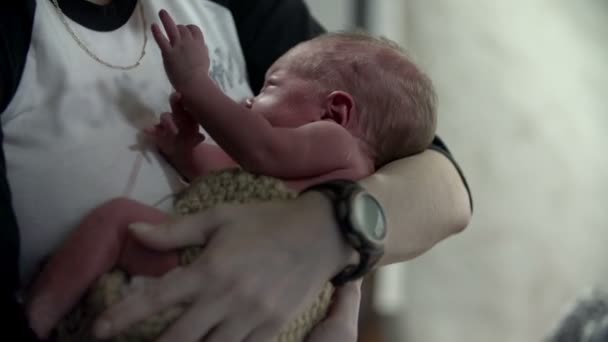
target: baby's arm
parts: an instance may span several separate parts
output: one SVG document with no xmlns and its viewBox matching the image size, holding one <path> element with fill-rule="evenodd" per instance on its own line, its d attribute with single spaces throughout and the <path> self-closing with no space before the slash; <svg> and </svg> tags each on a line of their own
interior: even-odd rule
<svg viewBox="0 0 608 342">
<path fill-rule="evenodd" d="M 227 97 L 216 85 L 208 74 L 209 60 L 203 36 L 199 28 L 190 24 L 180 31 L 166 11 L 161 11 L 160 18 L 171 40 L 165 37 L 158 26 L 153 26 L 154 36 L 162 52 L 165 68 L 171 82 L 177 91 L 182 94 L 184 104 L 192 115 L 228 154 L 246 170 L 285 179 L 313 177 L 352 167 L 356 163 L 360 162 L 358 146 L 353 136 L 340 125 L 330 122 L 314 122 L 298 128 L 273 128 L 266 119 L 258 115 L 254 115 L 247 109 Z"/>
<path fill-rule="evenodd" d="M 131 237 L 128 230 L 128 224 L 136 222 L 160 223 L 168 219 L 166 214 L 156 209 L 128 199 L 121 198 L 109 201 L 88 214 L 78 227 L 60 247 L 43 269 L 42 273 L 36 278 L 29 295 L 27 308 L 29 318 L 35 331 L 41 336 L 46 336 L 59 320 L 73 308 L 81 297 L 98 277 L 117 266 L 134 275 L 158 276 L 178 265 L 177 253 L 162 253 L 150 250 L 142 245 Z"/>
</svg>

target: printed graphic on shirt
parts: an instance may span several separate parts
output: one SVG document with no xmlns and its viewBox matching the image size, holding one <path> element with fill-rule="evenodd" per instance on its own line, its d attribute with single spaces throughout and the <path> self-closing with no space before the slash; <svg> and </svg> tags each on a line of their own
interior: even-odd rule
<svg viewBox="0 0 608 342">
<path fill-rule="evenodd" d="M 236 67 L 234 58 L 232 54 L 223 52 L 220 48 L 216 48 L 211 54 L 211 67 L 210 74 L 212 78 L 220 87 L 225 92 L 235 87 L 235 83 L 239 85 L 245 83 L 245 78 L 243 72 Z"/>
</svg>

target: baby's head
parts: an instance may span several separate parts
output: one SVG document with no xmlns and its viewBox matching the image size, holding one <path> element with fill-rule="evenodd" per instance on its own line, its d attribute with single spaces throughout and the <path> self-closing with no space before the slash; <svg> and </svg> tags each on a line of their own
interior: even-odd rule
<svg viewBox="0 0 608 342">
<path fill-rule="evenodd" d="M 431 81 L 407 57 L 401 48 L 391 41 L 358 33 L 330 33 L 300 44 L 283 55 L 268 71 L 265 85 L 261 92 L 252 102 L 252 108 L 267 116 L 273 125 L 292 127 L 319 120 L 332 120 L 345 127 L 361 141 L 377 166 L 381 166 L 391 161 L 426 150 L 433 139 L 436 127 L 436 98 Z"/>
</svg>

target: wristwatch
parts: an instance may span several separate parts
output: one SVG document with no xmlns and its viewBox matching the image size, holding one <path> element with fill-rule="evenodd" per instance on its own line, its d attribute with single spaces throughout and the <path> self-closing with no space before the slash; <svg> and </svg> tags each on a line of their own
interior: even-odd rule
<svg viewBox="0 0 608 342">
<path fill-rule="evenodd" d="M 355 265 L 348 265 L 331 280 L 335 286 L 339 286 L 362 277 L 374 268 L 384 253 L 384 246 L 387 233 L 386 219 L 381 205 L 375 198 L 356 182 L 348 180 L 333 180 L 306 188 L 303 192 L 317 191 L 325 195 L 331 201 L 336 221 L 345 239 L 359 255 L 359 263 Z"/>
</svg>

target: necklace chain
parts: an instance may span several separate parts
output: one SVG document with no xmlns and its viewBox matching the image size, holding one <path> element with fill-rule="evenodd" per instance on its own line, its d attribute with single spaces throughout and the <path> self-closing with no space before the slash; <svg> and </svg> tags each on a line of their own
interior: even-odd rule
<svg viewBox="0 0 608 342">
<path fill-rule="evenodd" d="M 148 40 L 147 31 L 147 26 L 141 2 L 138 2 L 139 10 L 142 21 L 143 30 L 144 34 L 144 38 L 142 47 L 141 52 L 136 62 L 130 65 L 123 66 L 110 63 L 103 60 L 89 49 L 80 39 L 76 34 L 69 24 L 67 18 L 59 6 L 58 0 L 52 0 L 54 7 L 65 27 L 69 33 L 82 50 L 93 59 L 99 63 L 106 66 L 114 69 L 125 70 L 130 70 L 135 68 L 139 66 L 146 52 L 145 52 Z"/>
</svg>

